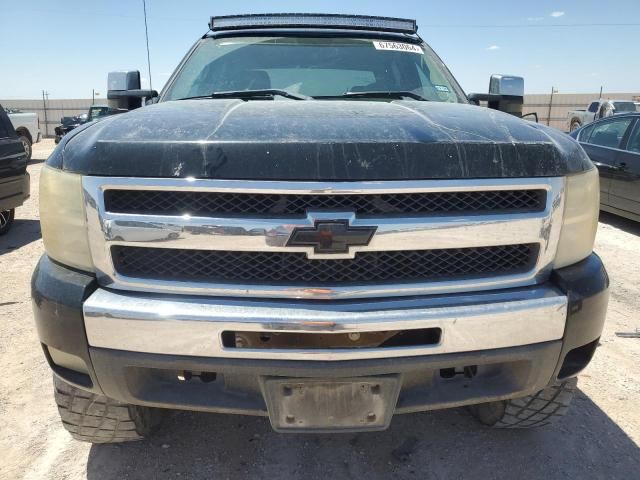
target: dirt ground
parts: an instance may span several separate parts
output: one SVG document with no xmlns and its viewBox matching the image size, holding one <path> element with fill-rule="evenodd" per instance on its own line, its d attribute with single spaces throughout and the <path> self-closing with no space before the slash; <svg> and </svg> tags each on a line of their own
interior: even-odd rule
<svg viewBox="0 0 640 480">
<path fill-rule="evenodd" d="M 533 431 L 493 431 L 478 426 L 462 409 L 396 416 L 389 431 L 369 434 L 312 435 L 284 435 L 273 433 L 266 418 L 190 413 L 170 413 L 154 438 L 135 444 L 97 446 L 76 442 L 61 427 L 53 400 L 51 375 L 39 345 L 32 317 L 29 280 L 34 267 L 43 250 L 37 211 L 39 172 L 54 143 L 49 140 L 36 144 L 30 168 L 33 197 L 17 211 L 15 228 L 0 240 L 0 364 L 4 370 L 0 378 L 0 479 L 32 479 L 213 478 L 217 479 L 260 478 L 285 479 L 365 478 L 476 479 L 507 478 L 640 479 L 640 339 L 617 337 L 616 332 L 633 332 L 639 328 L 640 290 L 640 225 L 603 213 L 595 248 L 605 261 L 613 281 L 607 325 L 594 361 L 580 377 L 579 392 L 567 417 L 557 425 Z"/>
</svg>

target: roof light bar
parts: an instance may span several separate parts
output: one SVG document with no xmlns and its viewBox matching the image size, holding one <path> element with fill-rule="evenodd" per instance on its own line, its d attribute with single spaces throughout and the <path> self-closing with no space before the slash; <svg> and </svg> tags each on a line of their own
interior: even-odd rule
<svg viewBox="0 0 640 480">
<path fill-rule="evenodd" d="M 352 15 L 322 14 L 252 14 L 246 15 L 212 16 L 208 27 L 213 31 L 273 28 L 311 28 L 365 30 L 372 30 L 416 34 L 417 30 L 416 20 L 387 17 L 383 17 Z"/>
</svg>

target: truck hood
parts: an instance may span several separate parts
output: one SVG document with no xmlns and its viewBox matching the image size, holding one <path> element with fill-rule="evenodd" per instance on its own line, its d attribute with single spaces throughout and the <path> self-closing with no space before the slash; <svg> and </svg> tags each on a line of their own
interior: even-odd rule
<svg viewBox="0 0 640 480">
<path fill-rule="evenodd" d="M 578 143 L 561 132 L 493 110 L 468 105 L 410 101 L 316 101 L 203 99 L 164 102 L 112 117 L 91 125 L 66 139 L 61 147 L 64 170 L 91 175 L 154 177 L 186 177 L 228 179 L 299 180 L 394 180 L 558 176 L 590 169 L 592 165 Z"/>
</svg>

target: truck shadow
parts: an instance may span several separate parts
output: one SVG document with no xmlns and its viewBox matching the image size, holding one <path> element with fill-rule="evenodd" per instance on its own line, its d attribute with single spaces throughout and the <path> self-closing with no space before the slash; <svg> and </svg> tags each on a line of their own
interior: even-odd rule
<svg viewBox="0 0 640 480">
<path fill-rule="evenodd" d="M 16 219 L 10 231 L 0 237 L 0 256 L 4 254 L 22 247 L 40 239 L 41 235 L 40 223 L 38 220 L 24 219 Z"/>
<path fill-rule="evenodd" d="M 46 157 L 42 158 L 36 158 L 32 157 L 28 162 L 27 165 L 29 166 L 38 164 L 43 163 L 45 162 L 47 158 Z"/>
<path fill-rule="evenodd" d="M 640 236 L 640 222 L 638 222 L 606 212 L 600 210 L 599 222 L 604 223 L 613 227 L 617 228 L 633 235 Z"/>
<path fill-rule="evenodd" d="M 626 433 L 579 390 L 570 413 L 557 425 L 535 430 L 493 430 L 481 427 L 463 409 L 395 416 L 388 431 L 365 434 L 302 435 L 281 435 L 272 431 L 266 418 L 179 412 L 171 413 L 153 438 L 139 443 L 91 446 L 87 468 L 87 479 L 154 478 L 213 478 L 232 479 L 271 478 L 276 479 L 305 478 L 310 480 L 332 478 L 447 478 L 483 479 L 494 478 L 635 478 L 640 468 L 640 449 Z"/>
</svg>

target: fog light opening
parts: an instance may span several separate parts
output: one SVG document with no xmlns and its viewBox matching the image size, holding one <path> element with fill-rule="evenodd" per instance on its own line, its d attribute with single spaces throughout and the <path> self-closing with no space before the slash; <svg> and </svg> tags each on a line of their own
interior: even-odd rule
<svg viewBox="0 0 640 480">
<path fill-rule="evenodd" d="M 558 375 L 558 379 L 563 379 L 575 375 L 585 368 L 591 360 L 599 343 L 599 338 L 592 342 L 577 348 L 573 349 L 566 355 L 559 373 Z"/>
<path fill-rule="evenodd" d="M 51 368 L 62 380 L 88 388 L 93 388 L 93 383 L 91 379 L 87 365 L 82 358 L 67 353 L 42 343 L 42 347 L 46 358 Z"/>
</svg>

